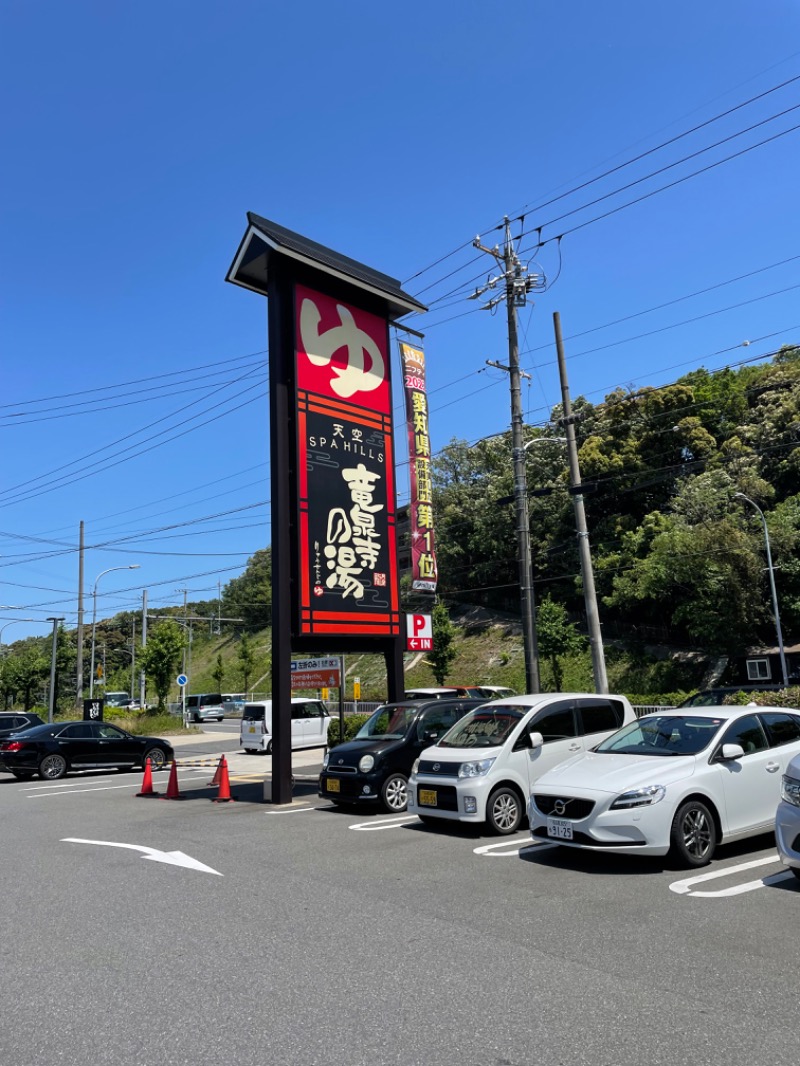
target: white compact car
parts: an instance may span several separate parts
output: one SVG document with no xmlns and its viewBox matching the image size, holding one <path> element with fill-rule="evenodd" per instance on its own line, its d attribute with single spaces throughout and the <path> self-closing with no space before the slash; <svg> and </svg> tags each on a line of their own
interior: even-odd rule
<svg viewBox="0 0 800 1066">
<path fill-rule="evenodd" d="M 791 869 L 792 873 L 800 880 L 800 754 L 791 760 L 782 779 L 781 794 L 781 801 L 778 807 L 775 826 L 777 847 L 782 862 Z"/>
<path fill-rule="evenodd" d="M 514 833 L 521 823 L 532 785 L 544 772 L 606 737 L 622 725 L 635 720 L 635 712 L 623 696 L 560 693 L 520 696 L 489 702 L 469 712 L 434 745 L 424 750 L 413 766 L 408 788 L 408 810 L 427 822 L 437 819 L 487 824 L 497 834 Z"/>
<path fill-rule="evenodd" d="M 620 730 L 583 755 L 552 770 L 538 780 L 529 804 L 530 833 L 535 841 L 547 840 L 562 845 L 608 852 L 662 856 L 672 850 L 685 865 L 696 867 L 710 862 L 718 844 L 770 831 L 774 825 L 783 772 L 800 749 L 800 713 L 782 709 L 721 706 L 651 714 Z"/>
<path fill-rule="evenodd" d="M 323 701 L 298 697 L 291 700 L 291 746 L 293 750 L 308 748 L 327 748 L 327 736 L 331 719 Z M 240 743 L 247 753 L 261 752 L 271 753 L 273 743 L 272 700 L 245 703 L 240 729 Z"/>
</svg>

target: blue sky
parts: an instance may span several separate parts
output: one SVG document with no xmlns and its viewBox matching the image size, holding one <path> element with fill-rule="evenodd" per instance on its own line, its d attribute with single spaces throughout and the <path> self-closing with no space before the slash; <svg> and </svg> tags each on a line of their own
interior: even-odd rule
<svg viewBox="0 0 800 1066">
<path fill-rule="evenodd" d="M 484 364 L 508 356 L 504 309 L 493 315 L 465 297 L 494 265 L 469 245 L 477 233 L 493 244 L 503 215 L 524 216 L 521 257 L 546 275 L 550 287 L 520 314 L 521 363 L 532 374 L 522 393 L 528 422 L 541 423 L 559 398 L 551 312 L 562 313 L 572 392 L 598 401 L 613 388 L 660 384 L 695 366 L 717 367 L 800 341 L 797 186 L 800 103 L 800 9 L 790 0 L 641 3 L 417 3 L 164 3 L 6 2 L 0 14 L 3 167 L 2 224 L 0 605 L 3 642 L 48 631 L 48 615 L 76 622 L 78 523 L 86 523 L 86 592 L 102 570 L 138 563 L 139 571 L 106 574 L 97 588 L 99 617 L 138 606 L 145 586 L 154 606 L 212 597 L 270 537 L 265 301 L 223 281 L 251 209 L 399 279 L 432 310 L 409 324 L 425 332 L 434 449 L 456 436 L 472 441 L 508 428 L 509 400 L 506 376 Z M 677 185 L 596 221 L 596 217 L 681 178 Z M 624 163 L 703 123 L 709 123 L 629 166 Z"/>
</svg>

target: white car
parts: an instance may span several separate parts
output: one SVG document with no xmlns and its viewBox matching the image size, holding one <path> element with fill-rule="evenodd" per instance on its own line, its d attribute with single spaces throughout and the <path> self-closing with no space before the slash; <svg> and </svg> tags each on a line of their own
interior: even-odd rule
<svg viewBox="0 0 800 1066">
<path fill-rule="evenodd" d="M 800 749 L 800 713 L 783 709 L 722 706 L 651 714 L 622 729 L 587 753 L 564 763 L 538 780 L 529 804 L 530 833 L 536 842 L 547 840 L 562 845 L 614 853 L 664 856 L 671 850 L 686 865 L 696 867 L 710 863 L 718 844 L 767 832 L 773 828 L 783 772 Z"/>
<path fill-rule="evenodd" d="M 327 737 L 331 719 L 325 704 L 320 700 L 297 697 L 291 699 L 291 750 L 310 748 L 327 748 Z M 246 703 L 243 709 L 240 730 L 240 743 L 246 753 L 271 753 L 273 746 L 273 706 L 271 700 Z"/>
<path fill-rule="evenodd" d="M 777 847 L 782 862 L 791 869 L 792 873 L 800 880 L 800 754 L 791 760 L 782 779 L 781 794 L 781 801 L 778 807 L 775 826 Z"/>
<path fill-rule="evenodd" d="M 414 764 L 408 786 L 408 810 L 430 824 L 436 819 L 486 824 L 497 834 L 514 833 L 522 821 L 531 787 L 542 773 L 614 732 L 620 725 L 636 720 L 631 704 L 622 696 L 559 693 L 519 696 L 490 702 L 470 711 L 434 745 L 425 749 Z"/>
</svg>

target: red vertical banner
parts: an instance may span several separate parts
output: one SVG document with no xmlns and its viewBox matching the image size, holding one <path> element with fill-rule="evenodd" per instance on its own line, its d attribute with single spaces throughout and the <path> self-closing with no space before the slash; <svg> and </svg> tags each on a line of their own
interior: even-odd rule
<svg viewBox="0 0 800 1066">
<path fill-rule="evenodd" d="M 421 591 L 436 592 L 437 572 L 435 553 L 430 442 L 424 352 L 400 341 L 408 433 L 411 499 L 410 509 L 412 578 L 412 589 Z"/>
</svg>

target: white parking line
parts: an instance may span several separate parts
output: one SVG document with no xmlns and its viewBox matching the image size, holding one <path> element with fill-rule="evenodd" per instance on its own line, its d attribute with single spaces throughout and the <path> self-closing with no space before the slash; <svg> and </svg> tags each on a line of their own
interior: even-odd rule
<svg viewBox="0 0 800 1066">
<path fill-rule="evenodd" d="M 405 816 L 382 819 L 378 822 L 366 822 L 349 825 L 348 829 L 359 831 L 376 831 L 384 829 L 390 829 L 401 828 L 405 823 L 418 821 L 416 815 Z"/>
<path fill-rule="evenodd" d="M 93 788 L 73 788 L 57 792 L 55 791 L 42 792 L 37 795 L 28 796 L 25 798 L 48 798 L 59 797 L 67 794 L 120 789 L 131 788 L 131 785 L 119 785 L 115 786 L 101 786 Z"/>
<path fill-rule="evenodd" d="M 484 855 L 490 857 L 498 857 L 515 856 L 524 851 L 534 850 L 539 851 L 556 847 L 555 844 L 542 843 L 532 841 L 529 837 L 521 839 L 514 839 L 480 846 L 472 850 L 475 855 Z M 493 853 L 499 850 L 499 854 Z M 507 849 L 502 851 L 498 849 Z"/>
<path fill-rule="evenodd" d="M 315 806 L 295 807 L 285 810 L 272 811 L 264 812 L 272 815 L 277 815 L 298 813 L 315 810 L 329 810 L 334 809 L 334 805 L 326 805 L 324 806 Z"/>
<path fill-rule="evenodd" d="M 765 859 L 754 860 L 677 881 L 670 884 L 669 889 L 678 894 L 685 894 L 697 897 L 712 898 L 730 897 L 746 893 L 775 884 L 792 877 L 791 871 L 782 871 L 757 880 L 750 881 L 724 889 L 714 891 L 694 890 L 694 885 L 729 876 L 764 866 L 780 862 L 777 853 Z"/>
</svg>

